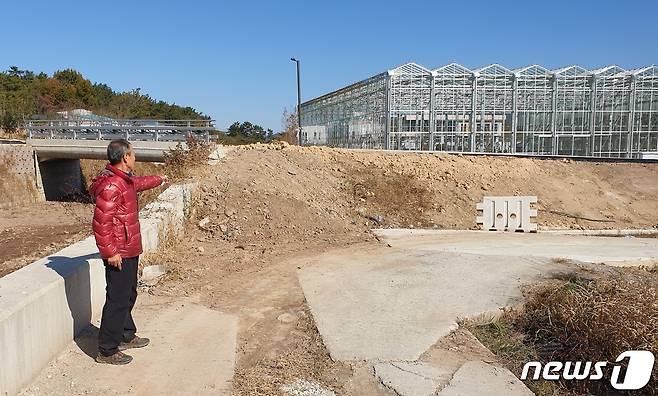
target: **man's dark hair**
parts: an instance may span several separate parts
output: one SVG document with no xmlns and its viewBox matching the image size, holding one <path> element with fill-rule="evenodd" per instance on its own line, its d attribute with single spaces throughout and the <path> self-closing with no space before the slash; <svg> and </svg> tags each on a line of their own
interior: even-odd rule
<svg viewBox="0 0 658 396">
<path fill-rule="evenodd" d="M 127 140 L 123 139 L 120 139 L 111 141 L 107 148 L 107 157 L 110 164 L 115 165 L 121 162 L 124 156 L 129 152 L 131 148 L 131 144 Z"/>
</svg>

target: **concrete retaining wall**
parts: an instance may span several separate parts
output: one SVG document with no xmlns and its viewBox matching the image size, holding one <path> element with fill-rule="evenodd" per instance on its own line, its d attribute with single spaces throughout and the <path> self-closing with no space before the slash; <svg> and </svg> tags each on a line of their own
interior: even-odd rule
<svg viewBox="0 0 658 396">
<path fill-rule="evenodd" d="M 40 172 L 35 152 L 32 147 L 21 141 L 0 141 L 0 193 L 0 208 L 8 207 L 45 200 Z"/>
<path fill-rule="evenodd" d="M 39 260 L 15 272 L 0 278 L 0 395 L 15 395 L 73 340 L 74 336 L 99 317 L 105 300 L 105 285 L 104 270 L 93 236 L 68 247 L 48 257 Z M 155 250 L 164 234 L 182 230 L 184 220 L 190 205 L 194 184 L 171 186 L 141 212 L 140 217 L 145 252 Z"/>
</svg>

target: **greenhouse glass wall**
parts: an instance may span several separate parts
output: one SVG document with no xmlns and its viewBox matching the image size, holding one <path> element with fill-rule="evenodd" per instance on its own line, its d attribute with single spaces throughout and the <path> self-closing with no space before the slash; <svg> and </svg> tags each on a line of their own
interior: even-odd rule
<svg viewBox="0 0 658 396">
<path fill-rule="evenodd" d="M 431 71 L 412 62 L 301 104 L 302 144 L 355 148 L 465 152 L 509 153 L 545 155 L 632 158 L 655 157 L 658 153 L 658 68 L 654 66 L 633 70 L 612 66 L 594 70 L 573 66 L 552 70 L 535 65 L 513 70 L 495 64 L 473 70 L 453 63 Z"/>
</svg>

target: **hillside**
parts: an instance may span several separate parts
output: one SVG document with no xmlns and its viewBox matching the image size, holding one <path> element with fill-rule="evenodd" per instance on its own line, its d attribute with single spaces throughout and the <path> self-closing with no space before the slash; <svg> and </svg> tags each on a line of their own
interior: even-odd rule
<svg viewBox="0 0 658 396">
<path fill-rule="evenodd" d="M 8 71 L 0 72 L 0 129 L 11 130 L 17 128 L 24 118 L 35 116 L 53 117 L 56 112 L 81 108 L 90 110 L 97 114 L 117 118 L 178 119 L 204 119 L 208 117 L 191 107 L 185 107 L 155 99 L 141 93 L 139 88 L 125 92 L 117 92 L 104 83 L 94 83 L 87 79 L 80 73 L 72 69 L 57 71 L 51 76 L 44 73 L 37 73 L 12 67 Z"/>
</svg>

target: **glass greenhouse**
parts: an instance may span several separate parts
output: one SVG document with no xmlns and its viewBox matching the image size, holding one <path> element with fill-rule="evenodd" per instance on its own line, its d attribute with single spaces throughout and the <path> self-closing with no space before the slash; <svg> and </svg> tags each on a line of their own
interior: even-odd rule
<svg viewBox="0 0 658 396">
<path fill-rule="evenodd" d="M 469 152 L 514 153 L 522 154 L 633 158 L 654 157 L 658 154 L 658 68 L 653 66 L 632 70 L 611 66 L 590 71 L 575 65 L 552 71 L 538 65 L 512 70 L 496 64 L 472 70 L 455 63 L 431 70 L 414 63 L 409 63 L 301 104 L 302 144 L 351 148 Z"/>
</svg>

